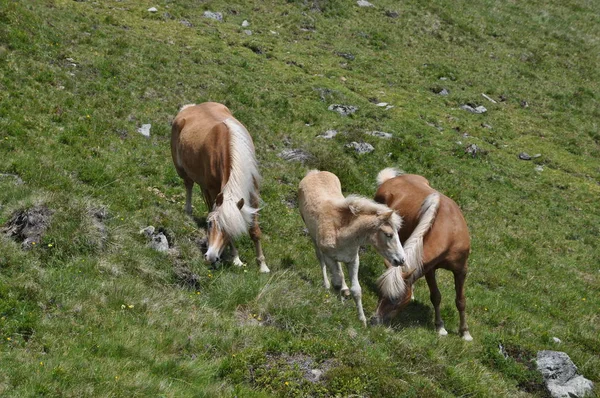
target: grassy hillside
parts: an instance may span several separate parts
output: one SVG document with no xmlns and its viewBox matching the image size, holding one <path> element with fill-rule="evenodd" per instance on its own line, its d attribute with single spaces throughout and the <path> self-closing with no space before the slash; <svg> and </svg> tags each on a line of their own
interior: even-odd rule
<svg viewBox="0 0 600 398">
<path fill-rule="evenodd" d="M 0 0 L 0 225 L 9 230 L 14 216 L 29 209 L 49 224 L 43 234 L 24 243 L 0 232 L 0 396 L 216 396 L 515 397 L 546 396 L 532 360 L 540 349 L 566 351 L 586 378 L 600 383 L 600 68 L 600 4 L 592 1 L 498 2 L 372 0 L 375 7 L 360 7 L 352 0 L 224 1 L 39 0 L 23 1 Z M 468 322 L 475 341 L 466 344 L 459 338 L 452 279 L 448 272 L 437 272 L 443 297 L 442 312 L 450 336 L 436 336 L 428 290 L 423 280 L 416 283 L 416 299 L 390 327 L 361 327 L 353 305 L 322 289 L 320 269 L 295 204 L 297 184 L 311 167 L 337 173 L 346 192 L 373 196 L 377 171 L 392 166 L 427 177 L 433 186 L 454 199 L 465 213 L 473 241 L 466 289 Z M 171 163 L 169 148 L 170 124 L 181 104 L 215 101 L 225 103 L 253 135 L 263 176 L 261 224 L 269 275 L 258 274 L 249 237 L 238 244 L 245 268 L 225 263 L 215 269 L 203 263 L 199 243 L 204 235 L 200 219 L 208 213 L 196 189 L 193 220 L 183 213 L 184 188 Z M 384 268 L 380 257 L 369 247 L 360 256 L 365 313 L 373 313 L 377 298 L 374 282 Z M 154 251 L 138 231 L 151 224 L 165 232 L 173 249 L 167 254 Z M 278 156 L 285 150 L 300 149 L 312 155 L 306 162 L 289 162 Z M 371 143 L 376 150 L 360 156 L 345 145 L 351 141 Z M 357 112 L 345 117 L 327 109 L 332 103 L 357 106 Z M 466 104 L 488 108 L 484 114 L 474 114 L 460 108 Z M 392 133 L 390 140 L 364 134 L 369 130 Z M 152 124 L 149 139 L 136 132 L 144 124 Z M 222 22 L 204 16 L 204 11 L 222 12 Z M 340 133 L 330 140 L 317 137 L 332 128 Z M 518 159 L 521 152 L 534 156 L 531 160 Z M 314 368 L 324 373 L 315 383 Z"/>
</svg>

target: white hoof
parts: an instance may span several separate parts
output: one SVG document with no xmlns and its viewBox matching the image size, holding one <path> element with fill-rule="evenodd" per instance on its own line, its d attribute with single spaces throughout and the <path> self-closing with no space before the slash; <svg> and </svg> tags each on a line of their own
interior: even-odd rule
<svg viewBox="0 0 600 398">
<path fill-rule="evenodd" d="M 440 328 L 439 328 L 437 332 L 439 336 L 444 336 L 448 335 L 448 334 L 447 330 L 443 327 L 442 327 Z"/>
<path fill-rule="evenodd" d="M 263 264 L 260 265 L 260 269 L 259 272 L 262 273 L 269 273 L 270 271 L 270 270 L 267 266 L 267 265 L 263 263 Z"/>
<path fill-rule="evenodd" d="M 473 339 L 469 332 L 467 331 L 463 333 L 462 339 L 466 341 L 473 341 Z"/>
<path fill-rule="evenodd" d="M 236 256 L 233 260 L 233 264 L 236 266 L 240 267 L 244 266 L 244 263 L 240 260 L 239 256 Z"/>
</svg>

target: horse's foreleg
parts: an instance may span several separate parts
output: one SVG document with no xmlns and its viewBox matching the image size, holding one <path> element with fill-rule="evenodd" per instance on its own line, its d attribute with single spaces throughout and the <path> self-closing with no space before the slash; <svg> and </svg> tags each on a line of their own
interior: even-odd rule
<svg viewBox="0 0 600 398">
<path fill-rule="evenodd" d="M 448 333 L 444 327 L 444 323 L 441 317 L 440 308 L 441 298 L 441 294 L 437 285 L 436 277 L 435 272 L 436 272 L 435 268 L 425 274 L 426 281 L 428 285 L 430 292 L 430 299 L 434 307 L 435 315 L 435 324 L 437 333 L 441 336 L 447 335 Z"/>
<path fill-rule="evenodd" d="M 323 259 L 329 268 L 329 270 L 331 273 L 331 281 L 335 290 L 340 292 L 342 298 L 348 297 L 350 294 L 350 290 L 346 284 L 343 271 L 340 263 L 333 259 L 323 254 L 322 255 Z"/>
<path fill-rule="evenodd" d="M 233 264 L 239 267 L 244 266 L 244 263 L 240 260 L 238 251 L 233 242 L 230 242 L 229 244 L 231 251 L 232 260 Z"/>
<path fill-rule="evenodd" d="M 362 291 L 358 279 L 359 258 L 357 255 L 356 258 L 347 264 L 350 276 L 351 282 L 351 286 L 350 291 L 354 299 L 357 308 L 359 319 L 363 324 L 366 328 L 366 319 L 363 308 L 362 303 Z"/>
<path fill-rule="evenodd" d="M 464 266 L 458 271 L 454 271 L 454 279 L 455 283 L 456 299 L 455 301 L 457 309 L 459 313 L 460 320 L 459 333 L 465 341 L 472 341 L 473 339 L 469 332 L 466 320 L 465 308 L 466 306 L 466 299 L 464 293 L 464 284 L 466 277 L 467 271 L 466 260 L 465 258 Z"/>
<path fill-rule="evenodd" d="M 264 256 L 260 241 L 261 233 L 262 235 L 258 222 L 258 212 L 253 217 L 253 222 L 250 228 L 250 236 L 255 246 L 256 258 L 257 262 L 259 266 L 259 271 L 262 273 L 269 273 L 270 271 L 265 261 L 265 256 Z"/>
</svg>

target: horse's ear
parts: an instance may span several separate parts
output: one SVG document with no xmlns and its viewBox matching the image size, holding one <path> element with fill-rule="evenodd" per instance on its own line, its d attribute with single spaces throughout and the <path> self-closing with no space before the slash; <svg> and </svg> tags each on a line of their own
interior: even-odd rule
<svg viewBox="0 0 600 398">
<path fill-rule="evenodd" d="M 240 211 L 243 207 L 245 202 L 244 203 L 244 198 L 242 198 L 237 202 L 237 206 Z"/>
<path fill-rule="evenodd" d="M 218 207 L 222 205 L 223 201 L 223 194 L 221 191 L 217 196 L 215 201 L 215 205 Z"/>
<path fill-rule="evenodd" d="M 389 220 L 394 213 L 394 210 L 390 209 L 388 210 L 382 211 L 378 214 L 380 219 L 385 221 Z"/>
</svg>

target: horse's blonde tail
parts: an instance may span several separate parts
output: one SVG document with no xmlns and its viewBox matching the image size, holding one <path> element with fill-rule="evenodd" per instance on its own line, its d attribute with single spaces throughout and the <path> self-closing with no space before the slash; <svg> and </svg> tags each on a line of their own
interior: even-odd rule
<svg viewBox="0 0 600 398">
<path fill-rule="evenodd" d="M 402 172 L 395 168 L 385 168 L 378 173 L 377 178 L 377 182 L 378 186 L 379 186 L 388 180 L 402 174 Z"/>
<path fill-rule="evenodd" d="M 403 274 L 401 267 L 390 267 L 377 281 L 380 293 L 384 297 L 394 300 L 402 298 L 406 291 L 406 279 L 409 285 L 423 275 L 423 241 L 424 237 L 434 223 L 440 203 L 440 194 L 436 192 L 427 196 L 423 203 L 419 212 L 419 222 L 411 235 L 404 244 L 404 250 L 406 254 L 406 264 L 408 267 L 408 274 Z"/>
</svg>

